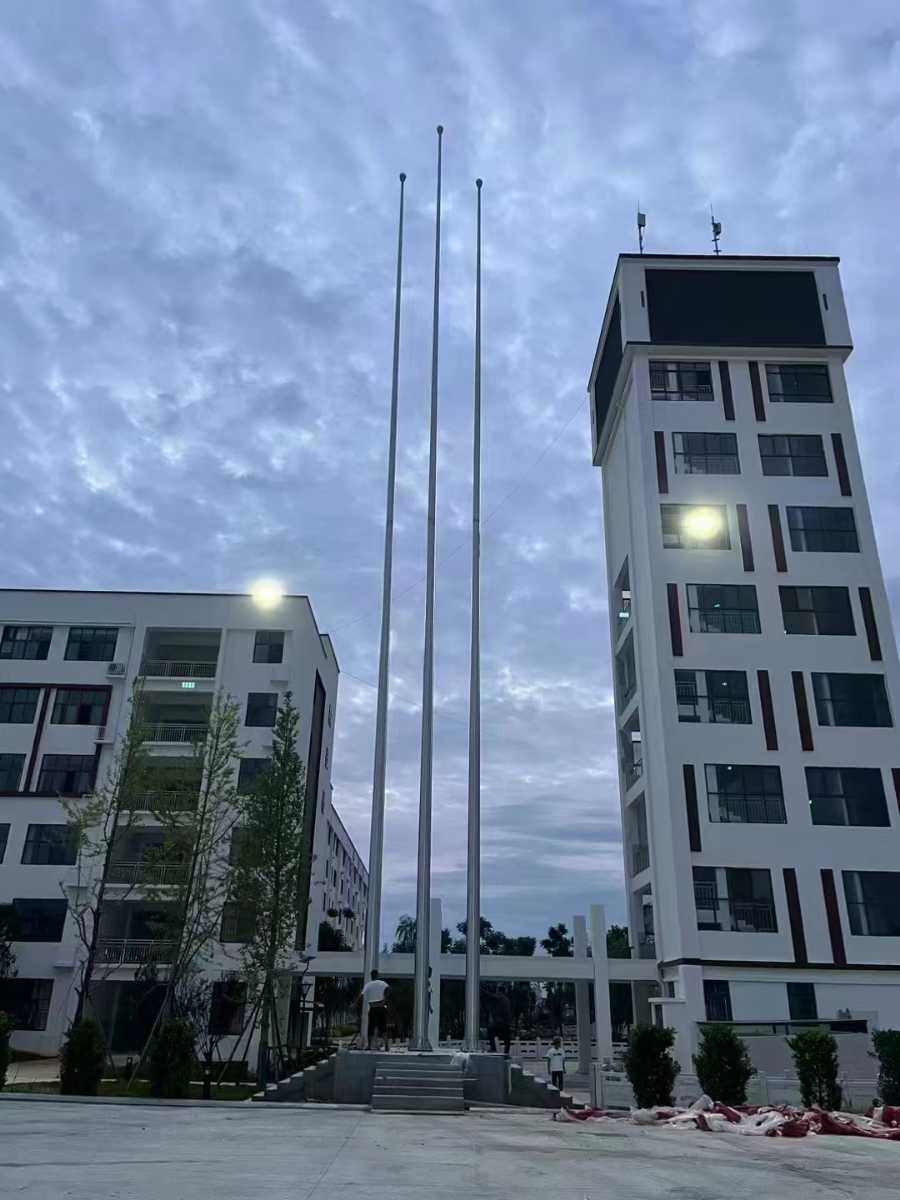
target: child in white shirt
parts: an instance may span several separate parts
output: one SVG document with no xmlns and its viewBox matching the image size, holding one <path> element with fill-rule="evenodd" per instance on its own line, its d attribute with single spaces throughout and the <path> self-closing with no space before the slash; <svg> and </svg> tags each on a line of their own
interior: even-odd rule
<svg viewBox="0 0 900 1200">
<path fill-rule="evenodd" d="M 545 1056 L 553 1085 L 562 1091 L 564 1086 L 565 1056 L 560 1037 L 556 1036 L 553 1040 L 552 1044 Z"/>
</svg>

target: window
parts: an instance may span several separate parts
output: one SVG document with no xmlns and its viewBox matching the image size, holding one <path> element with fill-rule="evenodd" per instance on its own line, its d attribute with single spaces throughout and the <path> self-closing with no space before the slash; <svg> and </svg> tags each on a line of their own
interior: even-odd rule
<svg viewBox="0 0 900 1200">
<path fill-rule="evenodd" d="M 92 661 L 110 661 L 114 659 L 118 634 L 118 629 L 114 627 L 71 627 L 69 632 L 65 655 L 65 660 Z"/>
<path fill-rule="evenodd" d="M 859 552 L 859 546 L 853 510 L 849 507 L 790 507 L 786 508 L 791 547 L 794 551 L 819 552 Z"/>
<path fill-rule="evenodd" d="M 675 472 L 681 474 L 740 474 L 740 468 L 736 433 L 713 433 L 677 432 L 672 434 Z"/>
<path fill-rule="evenodd" d="M 771 476 L 827 476 L 828 472 L 821 435 L 759 435 L 759 447 L 763 475 Z"/>
<path fill-rule="evenodd" d="M 15 977 L 0 979 L 0 1009 L 11 1016 L 14 1030 L 40 1031 L 46 1029 L 54 981 L 50 979 L 34 979 Z"/>
<path fill-rule="evenodd" d="M 281 663 L 283 659 L 284 641 L 285 635 L 283 631 L 256 631 L 253 655 L 253 663 Z"/>
<path fill-rule="evenodd" d="M 732 1011 L 729 982 L 721 980 L 704 980 L 703 982 L 706 1017 L 707 1021 L 723 1021 L 730 1022 L 732 1018 Z"/>
<path fill-rule="evenodd" d="M 693 867 L 694 894 L 699 929 L 736 932 L 778 932 L 770 874 L 768 869 L 704 867 Z"/>
<path fill-rule="evenodd" d="M 795 587 L 783 586 L 779 588 L 785 633 L 790 634 L 855 635 L 855 626 L 849 596 L 849 589 L 845 587 Z"/>
<path fill-rule="evenodd" d="M 209 1033 L 214 1036 L 239 1036 L 244 1030 L 246 998 L 246 983 L 238 979 L 215 980 L 212 987 L 209 1017 Z"/>
<path fill-rule="evenodd" d="M 50 723 L 55 724 L 82 725 L 99 725 L 103 723 L 108 694 L 105 689 L 76 689 L 58 689 Z"/>
<path fill-rule="evenodd" d="M 726 723 L 751 724 L 751 716 L 746 671 L 697 671 L 675 670 L 675 683 L 679 722 Z"/>
<path fill-rule="evenodd" d="M 13 917 L 13 941 L 60 943 L 67 910 L 67 901 L 63 899 L 32 899 L 12 899 Z"/>
<path fill-rule="evenodd" d="M 244 827 L 236 827 L 232 830 L 229 848 L 229 864 L 233 866 L 244 864 L 258 863 L 260 858 L 258 846 L 254 847 L 251 831 Z"/>
<path fill-rule="evenodd" d="M 241 907 L 238 903 L 230 901 L 223 904 L 220 934 L 220 941 L 224 943 L 246 943 L 252 940 L 256 926 L 256 915 L 253 910 Z"/>
<path fill-rule="evenodd" d="M 786 819 L 780 770 L 777 766 L 762 766 L 738 764 L 705 764 L 705 771 L 710 821 L 726 823 L 786 823 Z"/>
<path fill-rule="evenodd" d="M 801 364 L 766 364 L 766 376 L 770 402 L 789 402 L 827 403 L 833 402 L 827 364 Z"/>
<path fill-rule="evenodd" d="M 615 674 L 619 709 L 623 710 L 628 704 L 635 693 L 637 685 L 633 638 L 630 634 L 625 644 L 616 656 L 615 661 Z"/>
<path fill-rule="evenodd" d="M 883 676 L 874 674 L 842 674 L 813 672 L 812 679 L 818 721 L 821 726 L 892 727 L 892 720 Z"/>
<path fill-rule="evenodd" d="M 5 753 L 0 755 L 0 792 L 7 791 L 18 791 L 26 756 L 22 754 L 15 754 Z"/>
<path fill-rule="evenodd" d="M 48 658 L 52 635 L 52 626 L 5 626 L 0 644 L 0 659 L 44 660 Z"/>
<path fill-rule="evenodd" d="M 814 983 L 798 982 L 790 982 L 786 984 L 790 1020 L 797 1021 L 817 1020 L 818 1015 Z"/>
<path fill-rule="evenodd" d="M 10 826 L 8 823 L 0 824 L 0 863 L 2 863 L 5 853 L 8 841 L 8 837 Z"/>
<path fill-rule="evenodd" d="M 254 791 L 260 774 L 270 765 L 271 759 L 263 757 L 256 758 L 241 758 L 239 767 L 237 789 L 239 793 L 244 794 Z"/>
<path fill-rule="evenodd" d="M 27 832 L 21 862 L 27 865 L 75 865 L 77 850 L 77 840 L 75 830 L 66 824 L 29 824 Z"/>
<path fill-rule="evenodd" d="M 755 585 L 699 584 L 687 584 L 689 626 L 691 631 L 702 633 L 757 634 L 761 633 Z"/>
<path fill-rule="evenodd" d="M 78 796 L 90 791 L 94 782 L 95 760 L 94 755 L 54 754 L 44 754 L 37 786 L 37 792 Z"/>
<path fill-rule="evenodd" d="M 886 827 L 890 824 L 881 771 L 876 768 L 838 768 L 806 767 L 806 779 L 812 823 L 816 825 L 861 826 L 879 826 Z"/>
<path fill-rule="evenodd" d="M 900 872 L 883 872 L 846 871 L 842 873 L 851 934 L 864 936 L 900 936 Z"/>
<path fill-rule="evenodd" d="M 249 693 L 248 698 L 247 712 L 245 724 L 249 727 L 274 727 L 276 718 L 278 699 L 277 693 Z"/>
<path fill-rule="evenodd" d="M 631 617 L 632 594 L 630 588 L 628 562 L 626 558 L 615 582 L 613 592 L 613 603 L 615 608 L 616 630 L 616 637 L 620 633 Z"/>
<path fill-rule="evenodd" d="M 661 509 L 663 544 L 665 548 L 704 549 L 730 549 L 730 539 L 725 505 L 710 506 L 682 504 L 662 504 Z"/>
<path fill-rule="evenodd" d="M 0 723 L 30 724 L 34 722 L 40 691 L 38 687 L 25 687 L 3 686 L 0 690 Z"/>
<path fill-rule="evenodd" d="M 710 362 L 649 360 L 651 396 L 652 400 L 695 401 L 712 401 L 714 397 Z"/>
</svg>

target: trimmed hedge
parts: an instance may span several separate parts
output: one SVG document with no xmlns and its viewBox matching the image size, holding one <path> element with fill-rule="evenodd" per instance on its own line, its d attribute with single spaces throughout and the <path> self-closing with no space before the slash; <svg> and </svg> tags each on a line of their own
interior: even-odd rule
<svg viewBox="0 0 900 1200">
<path fill-rule="evenodd" d="M 96 1096 L 106 1063 L 106 1048 L 101 1028 L 95 1020 L 84 1019 L 71 1027 L 66 1036 L 61 1055 L 60 1094 Z"/>
<path fill-rule="evenodd" d="M 681 1066 L 672 1056 L 671 1051 L 675 1038 L 675 1031 L 669 1028 L 646 1025 L 635 1025 L 630 1029 L 627 1046 L 623 1057 L 625 1070 L 634 1092 L 636 1105 L 641 1108 L 648 1108 L 656 1105 L 667 1106 L 672 1104 L 672 1090 Z"/>
</svg>

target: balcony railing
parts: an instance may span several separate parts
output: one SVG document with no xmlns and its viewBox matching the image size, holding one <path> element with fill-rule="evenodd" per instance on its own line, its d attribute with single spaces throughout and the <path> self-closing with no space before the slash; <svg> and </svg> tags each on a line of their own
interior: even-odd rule
<svg viewBox="0 0 900 1200">
<path fill-rule="evenodd" d="M 145 741 L 153 743 L 191 743 L 201 741 L 206 737 L 209 725 L 197 723 L 186 724 L 166 723 L 159 723 L 148 727 Z"/>
<path fill-rule="evenodd" d="M 650 960 L 656 959 L 657 955 L 655 941 L 655 935 L 649 934 L 639 938 L 637 947 L 639 959 Z"/>
<path fill-rule="evenodd" d="M 141 674 L 146 677 L 165 678 L 214 678 L 216 673 L 217 665 L 216 661 L 162 660 L 146 659 L 142 661 Z"/>
<path fill-rule="evenodd" d="M 140 884 L 175 885 L 185 881 L 187 873 L 187 865 L 182 863 L 165 863 L 140 861 L 114 862 L 110 864 L 106 883 L 113 884 L 135 885 Z"/>
<path fill-rule="evenodd" d="M 98 954 L 100 962 L 109 966 L 135 966 L 151 963 L 170 963 L 175 950 L 174 941 L 101 938 L 98 943 Z"/>
<path fill-rule="evenodd" d="M 710 820 L 725 823 L 786 823 L 786 816 L 783 798 L 775 796 L 771 797 L 761 796 L 730 797 L 720 794 L 710 793 Z"/>
<path fill-rule="evenodd" d="M 747 724 L 751 723 L 751 713 L 749 701 L 743 698 L 709 697 L 690 688 L 679 685 L 676 689 L 679 722 L 734 723 Z"/>
<path fill-rule="evenodd" d="M 626 789 L 631 787 L 642 777 L 643 771 L 643 765 L 641 759 L 630 762 L 623 762 L 623 769 L 626 785 Z"/>
<path fill-rule="evenodd" d="M 763 900 L 736 900 L 718 895 L 715 884 L 694 884 L 695 905 L 698 911 L 710 911 L 715 913 L 717 922 L 722 921 L 723 909 L 728 915 L 727 931 L 734 932 L 750 931 L 759 932 L 777 932 L 777 924 L 775 910 L 771 902 Z"/>
<path fill-rule="evenodd" d="M 174 811 L 189 811 L 195 809 L 199 798 L 196 792 L 191 793 L 174 791 L 151 791 L 132 795 L 126 806 L 135 812 Z"/>
<path fill-rule="evenodd" d="M 636 875 L 650 866 L 649 845 L 639 844 L 632 847 L 632 874 Z"/>
</svg>

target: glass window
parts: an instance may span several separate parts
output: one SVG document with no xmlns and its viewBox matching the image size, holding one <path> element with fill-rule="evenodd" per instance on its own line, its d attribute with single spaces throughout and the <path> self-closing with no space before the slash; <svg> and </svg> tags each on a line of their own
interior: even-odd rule
<svg viewBox="0 0 900 1200">
<path fill-rule="evenodd" d="M 95 756 L 89 755 L 44 754 L 42 761 L 37 790 L 42 793 L 78 796 L 90 791 L 94 784 Z"/>
<path fill-rule="evenodd" d="M 616 580 L 613 590 L 613 603 L 615 607 L 616 631 L 617 637 L 631 616 L 632 594 L 630 588 L 628 562 L 627 557 Z"/>
<path fill-rule="evenodd" d="M 763 474 L 770 476 L 811 476 L 826 477 L 828 472 L 822 437 L 818 435 L 759 435 L 758 439 Z"/>
<path fill-rule="evenodd" d="M 2 823 L 0 826 L 0 863 L 2 863 L 5 853 L 8 841 L 8 836 L 10 827 L 9 823 Z"/>
<path fill-rule="evenodd" d="M 883 676 L 874 674 L 815 673 L 811 675 L 819 725 L 825 726 L 886 727 L 893 725 Z"/>
<path fill-rule="evenodd" d="M 281 663 L 283 659 L 284 641 L 285 635 L 283 631 L 256 631 L 253 658 L 254 663 Z"/>
<path fill-rule="evenodd" d="M 817 825 L 862 826 L 879 826 L 886 827 L 890 824 L 881 771 L 876 768 L 844 768 L 806 767 L 806 778 L 812 824 Z"/>
<path fill-rule="evenodd" d="M 833 402 L 827 364 L 821 364 L 799 363 L 801 364 L 766 364 L 766 376 L 770 402 L 795 402 L 824 403 Z"/>
<path fill-rule="evenodd" d="M 630 634 L 623 647 L 616 656 L 615 663 L 615 674 L 619 709 L 621 710 L 625 708 L 635 693 L 637 685 L 633 638 Z"/>
<path fill-rule="evenodd" d="M 31 724 L 35 718 L 40 693 L 40 689 L 36 687 L 1 686 L 0 691 L 0 723 Z"/>
<path fill-rule="evenodd" d="M 118 634 L 118 629 L 114 627 L 71 627 L 69 633 L 64 659 L 83 661 L 110 661 L 114 659 Z"/>
<path fill-rule="evenodd" d="M 697 401 L 710 401 L 714 399 L 710 362 L 649 360 L 651 396 L 652 400 Z"/>
<path fill-rule="evenodd" d="M 256 923 L 256 915 L 252 910 L 243 908 L 235 902 L 230 901 L 223 904 L 220 934 L 220 941 L 224 943 L 247 943 L 251 941 L 255 933 Z"/>
<path fill-rule="evenodd" d="M 700 929 L 736 932 L 777 932 L 777 924 L 770 873 L 768 869 L 701 867 L 693 867 L 693 882 L 698 924 Z"/>
<path fill-rule="evenodd" d="M 783 586 L 779 588 L 785 633 L 792 634 L 854 635 L 855 628 L 848 587 L 797 587 Z"/>
<path fill-rule="evenodd" d="M 816 1020 L 818 1016 L 814 983 L 803 982 L 790 982 L 786 985 L 790 1019 L 794 1021 Z"/>
<path fill-rule="evenodd" d="M 891 872 L 842 871 L 851 934 L 863 936 L 900 936 L 900 873 Z"/>
<path fill-rule="evenodd" d="M 237 789 L 239 793 L 244 794 L 253 791 L 260 775 L 270 764 L 271 759 L 264 757 L 256 758 L 241 758 L 239 768 Z"/>
<path fill-rule="evenodd" d="M 76 861 L 77 841 L 75 830 L 66 824 L 29 824 L 27 832 L 21 862 L 26 865 L 74 865 Z"/>
<path fill-rule="evenodd" d="M 7 791 L 18 791 L 20 784 L 26 756 L 22 754 L 2 753 L 0 757 L 0 792 Z"/>
<path fill-rule="evenodd" d="M 751 716 L 746 671 L 697 671 L 675 670 L 675 678 L 678 718 L 679 722 L 698 723 L 730 723 L 751 724 Z"/>
<path fill-rule="evenodd" d="M 681 474 L 740 474 L 740 468 L 736 433 L 676 432 L 672 434 L 675 472 Z"/>
<path fill-rule="evenodd" d="M 108 694 L 107 689 L 75 689 L 58 689 L 51 719 L 53 724 L 98 725 L 103 723 Z"/>
<path fill-rule="evenodd" d="M 2 640 L 0 644 L 0 659 L 44 660 L 48 658 L 52 635 L 52 627 L 42 626 L 9 626 L 4 626 Z"/>
<path fill-rule="evenodd" d="M 274 727 L 277 712 L 278 698 L 278 693 L 251 693 L 248 696 L 247 714 L 245 724 L 249 727 Z"/>
<path fill-rule="evenodd" d="M 67 903 L 66 899 L 12 899 L 13 917 L 13 941 L 60 943 L 67 910 Z"/>
<path fill-rule="evenodd" d="M 796 551 L 815 552 L 859 552 L 859 546 L 853 510 L 849 507 L 799 507 L 787 506 L 787 517 L 791 548 Z"/>
<path fill-rule="evenodd" d="M 209 1017 L 209 1033 L 214 1036 L 240 1036 L 244 1030 L 246 1001 L 246 982 L 238 979 L 215 980 L 212 987 Z"/>
<path fill-rule="evenodd" d="M 730 1022 L 732 1018 L 732 1011 L 729 982 L 722 980 L 704 980 L 703 982 L 706 1017 L 707 1021 L 723 1021 Z"/>
<path fill-rule="evenodd" d="M 0 979 L 0 1010 L 11 1016 L 14 1029 L 19 1030 L 41 1031 L 46 1029 L 54 981 L 50 979 L 36 979 L 15 977 Z"/>
<path fill-rule="evenodd" d="M 701 584 L 687 584 L 689 627 L 693 633 L 757 634 L 761 633 L 755 585 Z"/>
<path fill-rule="evenodd" d="M 660 508 L 661 514 L 663 544 L 665 548 L 708 549 L 731 549 L 726 509 L 723 505 L 661 504 Z"/>
<path fill-rule="evenodd" d="M 705 764 L 705 771 L 710 821 L 726 823 L 786 823 L 786 818 L 780 770 L 777 766 L 761 766 L 741 764 Z"/>
</svg>

